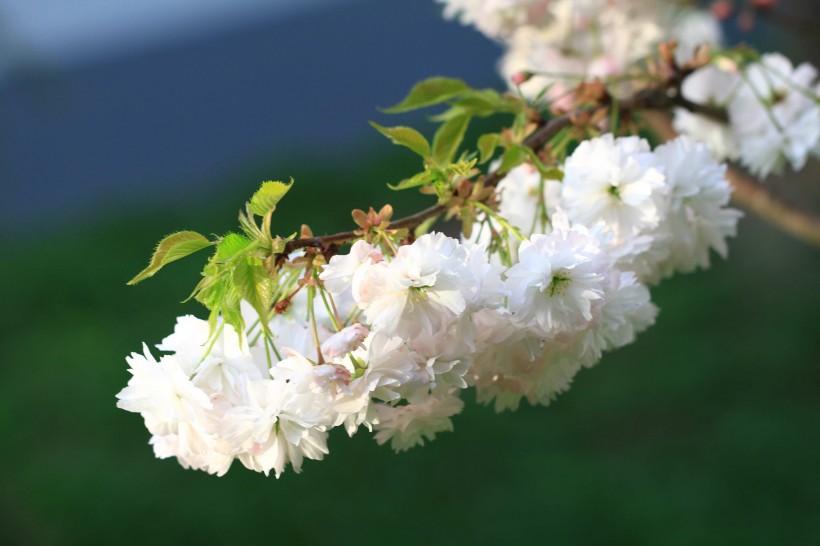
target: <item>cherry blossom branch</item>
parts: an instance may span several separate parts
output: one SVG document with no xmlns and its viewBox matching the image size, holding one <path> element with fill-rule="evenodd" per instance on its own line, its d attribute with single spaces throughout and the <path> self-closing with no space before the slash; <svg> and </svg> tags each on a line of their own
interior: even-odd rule
<svg viewBox="0 0 820 546">
<path fill-rule="evenodd" d="M 754 213 L 768 221 L 787 233 L 816 246 L 820 246 L 820 217 L 793 204 L 785 201 L 771 189 L 757 181 L 735 165 L 730 165 L 727 171 L 727 178 L 733 186 L 733 199 L 744 208 Z M 668 115 L 663 112 L 647 112 L 643 117 L 662 139 L 670 140 L 678 136 L 672 126 Z"/>
<path fill-rule="evenodd" d="M 523 141 L 523 145 L 535 151 L 542 149 L 549 141 L 565 128 L 578 124 L 584 119 L 588 120 L 603 112 L 607 112 L 615 106 L 621 111 L 650 110 L 668 110 L 676 106 L 682 107 L 694 113 L 702 114 L 717 120 L 726 120 L 726 114 L 724 110 L 706 105 L 696 104 L 684 98 L 680 91 L 681 84 L 686 75 L 692 71 L 687 70 L 668 80 L 664 85 L 641 90 L 631 97 L 615 102 L 606 95 L 598 105 L 587 107 L 550 119 Z M 320 248 L 335 251 L 332 247 L 350 242 L 362 236 L 360 231 L 351 230 L 323 236 L 294 239 L 286 244 L 282 252 L 277 255 L 277 261 L 302 248 Z M 390 223 L 387 230 L 414 229 L 425 221 L 445 213 L 449 207 L 445 205 L 437 204 Z M 495 187 L 505 175 L 496 170 L 487 174 L 483 180 L 484 187 Z"/>
</svg>

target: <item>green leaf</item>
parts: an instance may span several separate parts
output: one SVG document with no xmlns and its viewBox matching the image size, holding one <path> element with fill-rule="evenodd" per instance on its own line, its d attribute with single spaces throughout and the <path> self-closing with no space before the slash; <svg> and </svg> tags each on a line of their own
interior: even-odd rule
<svg viewBox="0 0 820 546">
<path fill-rule="evenodd" d="M 555 167 L 550 167 L 544 164 L 533 149 L 523 146 L 519 149 L 526 154 L 531 162 L 539 172 L 544 179 L 561 180 L 563 179 L 563 172 L 559 169 Z"/>
<path fill-rule="evenodd" d="M 428 171 L 424 171 L 417 174 L 410 178 L 403 180 L 395 185 L 388 184 L 388 187 L 393 190 L 403 190 L 426 185 L 434 179 L 435 175 Z"/>
<path fill-rule="evenodd" d="M 500 135 L 496 133 L 487 133 L 478 138 L 477 146 L 480 153 L 480 163 L 482 164 L 491 159 L 500 139 Z"/>
<path fill-rule="evenodd" d="M 502 157 L 502 162 L 497 171 L 501 174 L 505 173 L 522 163 L 527 159 L 527 154 L 522 146 L 514 144 L 506 149 Z"/>
<path fill-rule="evenodd" d="M 251 240 L 244 236 L 236 233 L 229 233 L 218 242 L 216 253 L 216 259 L 219 261 L 226 261 L 246 251 L 251 244 Z"/>
<path fill-rule="evenodd" d="M 257 312 L 263 320 L 267 317 L 274 291 L 274 282 L 259 259 L 244 259 L 237 262 L 232 273 L 232 281 L 241 295 Z"/>
<path fill-rule="evenodd" d="M 471 119 L 471 115 L 466 114 L 454 117 L 445 122 L 437 131 L 434 137 L 433 144 L 433 158 L 436 163 L 443 165 L 452 162 L 464 137 L 465 132 Z"/>
<path fill-rule="evenodd" d="M 404 112 L 440 103 L 446 100 L 461 94 L 470 88 L 462 80 L 443 77 L 432 77 L 416 84 L 405 98 L 399 103 L 382 111 L 388 113 L 397 113 Z"/>
<path fill-rule="evenodd" d="M 387 128 L 371 121 L 369 124 L 396 144 L 405 146 L 424 158 L 430 157 L 430 146 L 426 138 L 417 131 L 409 127 L 399 126 Z"/>
<path fill-rule="evenodd" d="M 288 184 L 280 181 L 267 181 L 262 184 L 260 188 L 252 197 L 249 206 L 249 210 L 254 214 L 258 216 L 265 216 L 274 211 L 278 203 L 290 189 L 293 182 L 292 178 Z"/>
<path fill-rule="evenodd" d="M 167 236 L 159 242 L 150 261 L 149 265 L 127 283 L 129 285 L 133 285 L 152 276 L 164 266 L 167 264 L 187 256 L 197 251 L 214 244 L 201 234 L 191 231 L 180 231 Z"/>
<path fill-rule="evenodd" d="M 436 222 L 439 218 L 439 215 L 437 215 L 427 219 L 415 228 L 413 236 L 417 238 L 427 233 L 430 229 Z"/>
</svg>

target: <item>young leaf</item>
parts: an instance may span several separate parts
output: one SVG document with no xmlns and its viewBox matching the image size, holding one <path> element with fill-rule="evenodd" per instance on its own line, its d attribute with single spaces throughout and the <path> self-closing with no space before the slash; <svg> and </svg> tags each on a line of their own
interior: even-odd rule
<svg viewBox="0 0 820 546">
<path fill-rule="evenodd" d="M 429 232 L 429 231 L 439 218 L 441 215 L 437 215 L 427 219 L 420 224 L 416 227 L 413 233 L 415 238 L 417 238 Z"/>
<path fill-rule="evenodd" d="M 506 149 L 502 157 L 502 162 L 497 171 L 502 174 L 507 172 L 525 161 L 526 161 L 527 155 L 525 148 L 518 144 L 514 144 Z"/>
<path fill-rule="evenodd" d="M 434 137 L 433 144 L 433 160 L 440 165 L 444 165 L 452 161 L 463 139 L 466 130 L 471 118 L 468 114 L 458 116 L 454 117 L 445 122 L 437 131 Z"/>
<path fill-rule="evenodd" d="M 430 157 L 430 146 L 426 138 L 417 131 L 409 127 L 400 126 L 387 128 L 371 121 L 369 124 L 396 144 L 405 146 L 424 158 Z"/>
<path fill-rule="evenodd" d="M 388 184 L 388 187 L 393 190 L 403 190 L 426 185 L 434 179 L 435 175 L 428 171 L 424 171 L 404 180 L 395 185 Z"/>
<path fill-rule="evenodd" d="M 237 262 L 232 273 L 232 280 L 242 297 L 256 310 L 260 317 L 266 317 L 273 297 L 274 287 L 272 279 L 259 259 L 242 259 Z"/>
<path fill-rule="evenodd" d="M 148 266 L 139 273 L 126 284 L 133 285 L 152 276 L 165 265 L 214 244 L 201 234 L 191 231 L 183 231 L 171 234 L 160 241 L 157 246 Z"/>
<path fill-rule="evenodd" d="M 229 233 L 218 242 L 216 253 L 216 259 L 219 261 L 223 261 L 228 260 L 238 255 L 246 250 L 251 243 L 250 239 L 242 235 L 235 233 Z"/>
<path fill-rule="evenodd" d="M 491 159 L 500 139 L 500 135 L 496 133 L 488 133 L 479 137 L 477 144 L 478 149 L 480 153 L 480 163 L 482 164 Z"/>
<path fill-rule="evenodd" d="M 289 183 L 284 183 L 280 181 L 267 181 L 262 184 L 260 188 L 252 197 L 249 206 L 250 211 L 257 216 L 264 216 L 275 210 L 277 204 L 289 190 L 293 182 L 292 178 Z"/>
<path fill-rule="evenodd" d="M 555 167 L 550 167 L 544 164 L 538 156 L 536 152 L 530 148 L 521 146 L 520 150 L 524 152 L 529 158 L 532 163 L 544 179 L 561 180 L 563 179 L 563 172 L 559 169 Z"/>
<path fill-rule="evenodd" d="M 442 77 L 432 77 L 416 84 L 405 98 L 399 103 L 382 111 L 388 113 L 397 113 L 404 112 L 440 103 L 446 100 L 459 95 L 470 88 L 462 80 Z"/>
</svg>

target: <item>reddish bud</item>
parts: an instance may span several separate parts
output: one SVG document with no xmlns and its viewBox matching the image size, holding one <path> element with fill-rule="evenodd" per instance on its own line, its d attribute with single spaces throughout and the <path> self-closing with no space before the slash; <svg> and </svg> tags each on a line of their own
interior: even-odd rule
<svg viewBox="0 0 820 546">
<path fill-rule="evenodd" d="M 513 74 L 510 79 L 517 86 L 521 85 L 527 81 L 532 77 L 532 73 L 525 71 L 520 71 Z"/>
<path fill-rule="evenodd" d="M 721 20 L 725 20 L 729 18 L 733 13 L 734 9 L 732 2 L 725 0 L 719 0 L 712 3 L 711 8 L 712 13 L 717 19 Z"/>
<path fill-rule="evenodd" d="M 777 0 L 752 0 L 752 5 L 756 8 L 762 10 L 769 10 L 774 8 L 777 4 Z"/>
<path fill-rule="evenodd" d="M 736 22 L 738 29 L 743 32 L 747 32 L 751 31 L 754 27 L 755 23 L 755 13 L 752 11 L 743 11 L 737 18 Z"/>
</svg>

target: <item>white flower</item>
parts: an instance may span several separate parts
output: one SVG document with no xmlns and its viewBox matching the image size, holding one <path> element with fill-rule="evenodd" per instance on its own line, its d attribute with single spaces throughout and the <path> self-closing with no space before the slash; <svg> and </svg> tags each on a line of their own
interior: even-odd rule
<svg viewBox="0 0 820 546">
<path fill-rule="evenodd" d="M 722 43 L 722 32 L 721 27 L 717 19 L 710 11 L 701 9 L 685 9 L 674 17 L 670 38 L 675 39 L 678 44 L 675 54 L 676 61 L 681 64 L 691 60 L 698 46 L 706 44 L 718 46 Z"/>
<path fill-rule="evenodd" d="M 375 439 L 381 446 L 389 440 L 393 449 L 399 453 L 417 445 L 424 445 L 424 440 L 433 441 L 438 432 L 453 431 L 453 426 L 450 417 L 461 412 L 464 403 L 455 395 L 446 389 L 432 394 L 420 403 L 395 406 L 380 404 L 376 406 L 379 419 L 375 427 L 377 431 Z"/>
<path fill-rule="evenodd" d="M 539 199 L 539 194 L 543 193 L 544 187 L 540 174 L 536 168 L 528 163 L 524 163 L 509 171 L 499 183 L 497 187 L 500 197 L 498 213 L 511 224 L 527 235 L 538 232 L 537 228 L 543 229 L 544 223 L 540 222 Z"/>
<path fill-rule="evenodd" d="M 439 233 L 423 235 L 411 244 L 400 247 L 395 257 L 389 262 L 380 262 L 367 269 L 367 280 L 362 283 L 357 303 L 363 309 L 366 320 L 375 329 L 390 335 L 397 335 L 409 338 L 423 331 L 431 332 L 448 326 L 466 309 L 467 301 L 478 283 L 470 275 L 463 258 L 464 252 L 456 240 Z"/>
<path fill-rule="evenodd" d="M 246 343 L 242 342 L 234 329 L 226 325 L 220 325 L 214 339 L 210 339 L 208 322 L 191 316 L 178 317 L 174 333 L 163 340 L 156 348 L 174 353 L 174 360 L 189 374 L 194 385 L 206 392 L 209 396 L 236 397 L 239 382 L 244 378 L 260 379 L 267 374 L 262 362 L 255 360 L 249 351 Z"/>
<path fill-rule="evenodd" d="M 709 252 L 712 248 L 725 258 L 728 252 L 726 238 L 735 235 L 737 222 L 742 215 L 739 211 L 727 207 L 731 191 L 731 187 L 725 175 L 726 167 L 715 162 L 705 145 L 685 137 L 680 137 L 659 147 L 654 152 L 664 166 L 670 193 L 669 208 L 662 228 L 669 233 L 665 240 L 669 250 L 669 257 L 659 265 L 659 275 L 666 276 L 675 271 L 689 272 L 698 267 L 708 268 L 710 264 Z"/>
<path fill-rule="evenodd" d="M 458 18 L 463 25 L 473 25 L 488 37 L 493 38 L 505 38 L 516 28 L 523 25 L 540 24 L 549 17 L 548 6 L 552 0 L 436 0 L 444 5 L 444 16 L 449 19 Z"/>
<path fill-rule="evenodd" d="M 416 379 L 418 368 L 415 357 L 400 337 L 390 337 L 377 333 L 369 336 L 364 343 L 364 347 L 356 350 L 349 361 L 339 363 L 351 366 L 354 361 L 358 367 L 351 369 L 352 378 L 345 388 L 340 389 L 333 406 L 338 415 L 335 425 L 344 424 L 349 435 L 353 435 L 359 426 L 363 425 L 371 430 L 373 420 L 376 416 L 371 407 L 371 400 L 394 401 L 399 399 L 398 389 Z"/>
<path fill-rule="evenodd" d="M 606 298 L 596 323 L 582 334 L 579 340 L 583 352 L 591 352 L 590 358 L 583 363 L 588 366 L 594 364 L 600 357 L 602 351 L 621 347 L 634 342 L 637 335 L 653 324 L 658 311 L 657 307 L 651 303 L 649 290 L 639 282 L 633 272 L 620 272 L 609 276 L 609 282 L 606 288 Z"/>
<path fill-rule="evenodd" d="M 718 160 L 727 159 L 736 160 L 739 156 L 738 142 L 735 135 L 729 125 L 700 114 L 693 113 L 683 108 L 675 108 L 673 126 L 676 131 L 701 141 L 709 147 Z M 716 107 L 726 107 L 731 96 L 737 91 L 741 81 L 738 74 L 724 71 L 715 66 L 709 65 L 695 71 L 683 81 L 681 90 L 683 97 L 697 104 Z"/>
<path fill-rule="evenodd" d="M 359 300 L 359 287 L 363 279 L 367 266 L 380 262 L 384 259 L 380 251 L 365 241 L 359 240 L 352 245 L 349 253 L 345 255 L 336 255 L 331 258 L 320 275 L 320 279 L 324 282 L 325 286 L 331 293 L 339 295 L 350 291 L 354 299 Z"/>
<path fill-rule="evenodd" d="M 200 470 L 221 476 L 227 473 L 234 458 L 230 453 L 226 443 L 215 434 L 207 433 L 195 424 L 189 423 L 179 423 L 175 434 L 160 436 L 152 436 L 150 443 L 154 449 L 155 456 L 162 459 L 176 457 L 182 468 Z"/>
<path fill-rule="evenodd" d="M 637 137 L 614 138 L 610 133 L 600 137 L 582 142 L 566 161 L 562 189 L 562 205 L 571 221 L 591 227 L 600 222 L 614 237 L 614 243 L 619 243 L 645 230 L 653 228 L 660 222 L 666 193 L 665 179 L 662 170 L 646 141 Z"/>
<path fill-rule="evenodd" d="M 580 369 L 583 363 L 592 364 L 583 361 L 579 349 L 581 345 L 575 342 L 576 336 L 571 336 L 564 339 L 545 340 L 532 334 L 518 333 L 505 341 L 486 349 L 477 355 L 471 379 L 476 388 L 478 402 L 483 403 L 493 402 L 496 412 L 517 409 L 522 399 L 526 399 L 530 404 L 548 405 L 557 395 L 570 387 L 573 378 Z"/>
<path fill-rule="evenodd" d="M 116 395 L 118 399 L 117 407 L 129 411 L 142 414 L 146 427 L 152 434 L 161 435 L 176 433 L 178 422 L 193 422 L 203 419 L 204 412 L 214 408 L 207 394 L 193 385 L 174 357 L 165 355 L 158 363 L 151 354 L 147 346 L 143 345 L 144 354 L 133 353 L 126 360 L 130 366 L 129 372 L 133 375 L 127 386 Z"/>
<path fill-rule="evenodd" d="M 820 139 L 820 107 L 815 89 L 817 73 L 814 67 L 805 62 L 794 69 L 791 62 L 780 53 L 763 55 L 760 62 L 746 68 L 743 86 L 729 107 L 730 123 L 739 143 L 741 162 L 755 174 L 763 178 L 771 172 L 780 173 L 788 160 L 793 169 L 798 170 L 804 166 L 808 154 L 812 152 Z"/>
<path fill-rule="evenodd" d="M 327 416 L 324 407 L 317 403 L 319 399 L 313 395 L 296 393 L 285 381 L 264 379 L 247 382 L 245 404 L 234 407 L 227 411 L 220 425 L 220 433 L 232 447 L 233 452 L 247 468 L 268 474 L 272 469 L 278 479 L 288 462 L 298 474 L 304 457 L 320 461 L 328 451 L 326 445 L 326 434 Z"/>
<path fill-rule="evenodd" d="M 574 0 L 555 0 L 550 6 L 552 17 L 547 24 L 538 27 L 526 26 L 518 28 L 511 36 L 508 50 L 500 65 L 502 76 L 510 83 L 512 75 L 518 72 L 534 73 L 534 77 L 520 85 L 521 92 L 530 100 L 543 95 L 556 109 L 565 110 L 575 101 L 571 90 L 583 81 L 626 74 L 635 62 L 649 55 L 654 47 L 663 37 L 661 26 L 654 13 L 642 2 L 611 2 L 596 0 L 585 2 Z M 619 96 L 630 94 L 635 86 L 625 79 L 622 83 L 608 85 L 610 92 Z"/>
<path fill-rule="evenodd" d="M 593 319 L 593 308 L 602 302 L 606 271 L 609 265 L 608 257 L 601 249 L 597 239 L 589 235 L 586 229 L 581 226 L 570 228 L 564 216 L 559 214 L 553 218 L 555 229 L 548 235 L 535 234 L 529 239 L 522 242 L 519 251 L 519 261 L 506 272 L 506 286 L 510 293 L 509 308 L 519 322 L 526 325 L 535 324 L 543 334 L 552 336 L 582 328 Z"/>
</svg>

